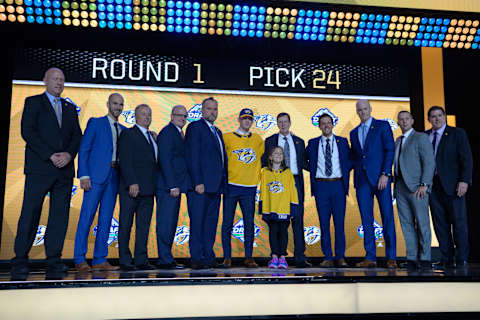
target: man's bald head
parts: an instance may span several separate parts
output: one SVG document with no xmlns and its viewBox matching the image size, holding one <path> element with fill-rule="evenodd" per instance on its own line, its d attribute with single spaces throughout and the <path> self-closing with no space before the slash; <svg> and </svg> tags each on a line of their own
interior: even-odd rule
<svg viewBox="0 0 480 320">
<path fill-rule="evenodd" d="M 44 81 L 46 87 L 46 91 L 50 94 L 54 96 L 59 97 L 63 91 L 64 87 L 65 77 L 62 70 L 58 68 L 54 67 L 53 68 L 49 68 L 45 73 L 43 81 Z"/>
<path fill-rule="evenodd" d="M 171 117 L 171 122 L 175 125 L 180 128 L 182 128 L 185 126 L 187 117 L 187 111 L 185 106 L 181 105 L 176 105 L 172 108 Z"/>
<path fill-rule="evenodd" d="M 363 99 L 359 99 L 356 103 L 356 111 L 362 123 L 366 122 L 371 116 L 371 108 L 369 100 Z"/>
</svg>

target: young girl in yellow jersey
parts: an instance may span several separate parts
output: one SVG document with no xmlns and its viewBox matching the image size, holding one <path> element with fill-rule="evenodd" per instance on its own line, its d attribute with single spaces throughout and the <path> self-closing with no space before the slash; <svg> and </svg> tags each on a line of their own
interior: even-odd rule
<svg viewBox="0 0 480 320">
<path fill-rule="evenodd" d="M 288 240 L 288 227 L 291 219 L 298 211 L 298 197 L 294 179 L 290 169 L 286 167 L 284 152 L 281 147 L 276 147 L 270 150 L 268 157 L 268 166 L 261 170 L 261 178 L 259 212 L 262 214 L 262 219 L 269 225 L 269 239 L 272 259 L 268 263 L 268 268 L 276 268 L 287 269 L 288 265 L 285 258 Z"/>
</svg>

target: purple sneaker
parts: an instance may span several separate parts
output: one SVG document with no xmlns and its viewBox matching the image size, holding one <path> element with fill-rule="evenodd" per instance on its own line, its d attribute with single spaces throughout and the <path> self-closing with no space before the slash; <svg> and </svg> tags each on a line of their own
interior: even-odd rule
<svg viewBox="0 0 480 320">
<path fill-rule="evenodd" d="M 268 268 L 277 269 L 278 267 L 278 265 L 279 261 L 277 257 L 273 257 L 269 262 L 268 264 Z"/>
<path fill-rule="evenodd" d="M 278 268 L 281 269 L 287 269 L 288 267 L 288 265 L 284 257 L 281 257 L 278 261 Z"/>
</svg>

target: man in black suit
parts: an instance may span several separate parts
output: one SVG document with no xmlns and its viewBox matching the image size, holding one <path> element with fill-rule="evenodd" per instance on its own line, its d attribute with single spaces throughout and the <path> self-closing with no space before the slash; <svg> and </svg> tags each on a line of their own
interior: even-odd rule
<svg viewBox="0 0 480 320">
<path fill-rule="evenodd" d="M 119 230 L 119 259 L 121 270 L 130 271 L 135 269 L 144 270 L 151 270 L 155 268 L 148 263 L 147 247 L 148 237 L 153 209 L 154 197 L 157 180 L 157 169 L 158 149 L 154 138 L 149 130 L 152 118 L 150 106 L 142 103 L 135 108 L 135 118 L 136 124 L 132 127 L 122 131 L 119 141 L 119 162 L 121 179 L 119 187 L 120 201 Z M 130 235 L 135 213 L 136 230 L 134 256 L 134 266 L 132 262 L 132 257 L 129 247 Z"/>
<path fill-rule="evenodd" d="M 74 173 L 74 159 L 78 150 L 82 135 L 75 106 L 60 97 L 64 87 L 65 78 L 63 72 L 57 68 L 51 68 L 45 72 L 44 81 L 47 90 L 42 94 L 26 98 L 21 123 L 21 134 L 26 143 L 24 172 L 26 176 L 23 203 L 14 246 L 15 256 L 12 260 L 12 272 L 21 273 L 28 273 L 28 255 L 36 235 L 41 214 L 42 206 L 46 194 L 50 191 L 50 205 L 47 229 L 45 236 L 45 244 L 47 271 L 56 272 L 65 272 L 69 268 L 61 262 L 61 258 L 68 222 L 71 196 Z"/>
<path fill-rule="evenodd" d="M 304 216 L 304 186 L 303 169 L 308 170 L 305 149 L 305 144 L 304 140 L 292 134 L 289 129 L 291 125 L 290 114 L 282 112 L 277 115 L 277 125 L 279 129 L 279 133 L 272 135 L 265 140 L 265 152 L 262 157 L 262 167 L 267 166 L 267 157 L 270 149 L 280 145 L 284 150 L 286 163 L 294 176 L 296 188 L 298 193 L 299 205 L 299 216 L 292 219 L 292 225 L 294 241 L 294 254 L 297 268 L 304 268 L 312 265 L 306 261 L 305 253 L 304 226 L 303 218 Z"/>
<path fill-rule="evenodd" d="M 430 199 L 430 206 L 434 228 L 438 240 L 442 258 L 439 266 L 443 268 L 454 267 L 466 267 L 469 252 L 467 219 L 465 195 L 469 186 L 472 182 L 472 174 L 473 162 L 471 150 L 466 132 L 460 128 L 451 127 L 446 124 L 446 115 L 444 109 L 438 106 L 432 106 L 428 112 L 428 119 L 432 126 L 430 130 L 426 131 L 435 150 L 436 167 Z"/>
<path fill-rule="evenodd" d="M 192 190 L 190 179 L 188 172 L 186 163 L 185 138 L 182 128 L 186 125 L 187 113 L 185 106 L 181 105 L 177 105 L 172 108 L 171 115 L 171 120 L 160 132 L 157 139 L 158 150 L 161 150 L 159 157 L 160 172 L 158 175 L 158 180 L 156 192 L 157 209 L 156 216 L 156 231 L 158 251 L 159 257 L 157 263 L 157 267 L 164 269 L 180 269 L 185 268 L 181 265 L 176 263 L 171 252 L 172 246 L 176 231 L 180 207 L 181 193 L 186 194 L 188 190 Z"/>
</svg>

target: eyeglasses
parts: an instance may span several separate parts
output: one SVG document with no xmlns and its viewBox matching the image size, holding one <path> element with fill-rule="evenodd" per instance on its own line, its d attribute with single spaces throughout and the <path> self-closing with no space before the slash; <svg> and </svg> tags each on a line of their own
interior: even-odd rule
<svg viewBox="0 0 480 320">
<path fill-rule="evenodd" d="M 187 118 L 187 115 L 185 114 L 177 114 L 175 113 L 172 115 L 182 117 L 184 118 Z"/>
</svg>

